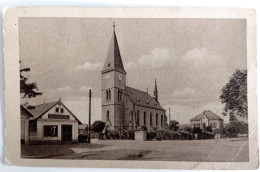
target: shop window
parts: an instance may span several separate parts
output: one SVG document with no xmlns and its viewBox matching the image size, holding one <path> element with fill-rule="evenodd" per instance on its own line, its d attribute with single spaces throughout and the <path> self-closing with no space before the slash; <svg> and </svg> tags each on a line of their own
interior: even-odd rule
<svg viewBox="0 0 260 172">
<path fill-rule="evenodd" d="M 58 126 L 56 125 L 48 125 L 44 126 L 44 137 L 58 137 Z"/>
</svg>

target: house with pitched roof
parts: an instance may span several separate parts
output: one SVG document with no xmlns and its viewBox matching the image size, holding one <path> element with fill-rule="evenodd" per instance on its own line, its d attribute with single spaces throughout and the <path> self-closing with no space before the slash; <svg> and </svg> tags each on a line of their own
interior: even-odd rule
<svg viewBox="0 0 260 172">
<path fill-rule="evenodd" d="M 24 106 L 21 106 L 21 119 L 23 118 L 27 119 L 21 121 L 24 125 L 22 132 L 22 139 L 30 140 L 30 143 L 51 143 L 49 142 L 58 143 L 67 143 L 78 142 L 78 124 L 82 124 L 78 118 L 62 103 L 61 99 L 57 101 L 35 105 L 34 108 L 28 108 Z M 25 118 L 25 114 L 28 116 Z"/>
<path fill-rule="evenodd" d="M 224 120 L 214 113 L 212 111 L 208 110 L 204 110 L 203 112 L 197 115 L 190 120 L 191 122 L 191 128 L 200 128 L 202 129 L 206 127 L 211 126 L 213 130 L 213 131 L 217 129 L 222 129 L 223 127 L 223 122 Z"/>
<path fill-rule="evenodd" d="M 136 129 L 141 126 L 145 125 L 148 129 L 157 128 L 167 128 L 167 119 L 165 111 L 159 102 L 157 84 L 155 79 L 155 87 L 153 97 L 147 92 L 143 91 L 127 86 L 126 85 L 126 77 L 127 73 L 124 68 L 115 31 L 115 25 L 113 25 L 113 32 L 105 63 L 102 72 L 101 70 L 102 78 L 101 82 L 102 102 L 102 119 L 106 124 L 106 129 L 113 130 L 121 128 L 130 129 Z"/>
</svg>

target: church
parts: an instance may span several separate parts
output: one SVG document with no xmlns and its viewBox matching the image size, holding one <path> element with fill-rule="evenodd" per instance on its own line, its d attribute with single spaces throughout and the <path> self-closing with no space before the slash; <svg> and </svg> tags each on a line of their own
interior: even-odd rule
<svg viewBox="0 0 260 172">
<path fill-rule="evenodd" d="M 121 57 L 118 43 L 115 31 L 115 25 L 113 25 L 113 32 L 106 59 L 103 69 L 101 72 L 102 76 L 101 82 L 102 102 L 102 121 L 106 123 L 106 130 L 129 129 L 136 130 L 142 126 L 146 126 L 148 130 L 156 128 L 167 128 L 167 123 L 166 110 L 162 108 L 159 102 L 158 97 L 158 92 L 156 80 L 155 81 L 155 85 L 153 98 L 148 92 L 143 91 L 130 87 L 126 86 L 126 79 L 127 73 L 124 68 L 123 62 Z"/>
</svg>

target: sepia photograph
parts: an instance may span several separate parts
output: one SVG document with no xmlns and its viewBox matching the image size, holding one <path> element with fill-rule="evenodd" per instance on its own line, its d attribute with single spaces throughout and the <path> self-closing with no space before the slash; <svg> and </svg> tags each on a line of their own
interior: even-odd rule
<svg viewBox="0 0 260 172">
<path fill-rule="evenodd" d="M 250 64 L 248 54 L 248 24 L 246 18 L 211 18 L 117 17 L 44 17 L 23 16 L 17 18 L 18 60 L 20 85 L 19 86 L 19 112 L 16 116 L 20 126 L 16 128 L 19 138 L 20 160 L 41 159 L 56 160 L 106 160 L 140 162 L 203 162 L 250 163 L 250 122 L 248 87 L 250 83 L 248 76 Z"/>
</svg>

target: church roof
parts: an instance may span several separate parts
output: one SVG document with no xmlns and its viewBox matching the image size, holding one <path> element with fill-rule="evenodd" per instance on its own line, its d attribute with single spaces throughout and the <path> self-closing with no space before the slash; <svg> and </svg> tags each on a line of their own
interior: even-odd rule
<svg viewBox="0 0 260 172">
<path fill-rule="evenodd" d="M 209 110 L 205 111 L 207 110 L 204 111 L 191 119 L 191 121 L 197 121 L 201 119 L 204 115 L 210 120 L 224 120 L 218 116 L 214 113 L 211 111 Z"/>
<path fill-rule="evenodd" d="M 155 98 L 152 97 L 146 92 L 129 87 L 126 86 L 126 92 L 127 94 L 133 102 L 134 103 L 137 105 L 150 108 L 154 108 L 159 110 L 163 110 L 165 111 L 165 109 L 163 109 L 159 103 L 159 102 L 156 101 Z"/>
<path fill-rule="evenodd" d="M 115 31 L 115 26 L 112 27 L 114 28 L 112 37 L 108 51 L 105 63 L 103 68 L 102 73 L 112 70 L 116 70 L 123 73 L 126 73 L 126 71 L 125 71 L 121 57 L 121 56 L 117 39 Z"/>
</svg>

